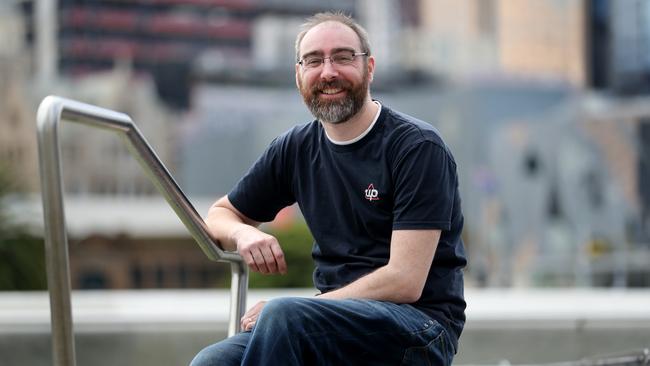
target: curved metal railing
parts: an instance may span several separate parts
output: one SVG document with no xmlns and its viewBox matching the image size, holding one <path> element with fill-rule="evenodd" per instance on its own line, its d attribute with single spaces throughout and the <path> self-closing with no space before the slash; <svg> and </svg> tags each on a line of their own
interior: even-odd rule
<svg viewBox="0 0 650 366">
<path fill-rule="evenodd" d="M 238 254 L 224 251 L 210 238 L 204 221 L 184 194 L 128 115 L 99 107 L 55 96 L 48 96 L 40 104 L 37 115 L 39 156 L 43 205 L 44 211 L 47 277 L 50 298 L 53 356 L 54 366 L 75 366 L 74 334 L 72 320 L 68 246 L 65 224 L 59 138 L 58 133 L 59 121 L 64 120 L 115 132 L 122 138 L 145 172 L 173 209 L 206 255 L 211 260 L 231 263 L 232 276 L 229 327 L 228 332 L 229 336 L 239 331 L 239 320 L 245 311 L 248 280 L 247 268 Z"/>
</svg>

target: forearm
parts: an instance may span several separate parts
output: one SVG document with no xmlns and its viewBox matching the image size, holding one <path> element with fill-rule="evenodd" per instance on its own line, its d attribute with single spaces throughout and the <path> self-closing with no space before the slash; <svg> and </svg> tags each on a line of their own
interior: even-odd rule
<svg viewBox="0 0 650 366">
<path fill-rule="evenodd" d="M 210 209 L 206 218 L 206 223 L 209 233 L 213 239 L 217 241 L 224 250 L 231 251 L 237 251 L 237 245 L 235 239 L 236 233 L 241 230 L 257 226 L 256 223 L 248 221 L 235 213 L 232 209 L 225 207 L 228 202 L 224 202 L 224 197 L 215 203 Z"/>
<path fill-rule="evenodd" d="M 372 272 L 341 288 L 323 294 L 319 296 L 320 298 L 331 299 L 341 299 L 360 298 L 384 301 L 388 301 L 396 303 L 411 303 L 417 301 L 421 295 L 422 287 L 418 285 L 418 281 L 410 281 L 407 274 L 386 265 Z"/>
<path fill-rule="evenodd" d="M 251 270 L 265 274 L 274 273 L 286 273 L 286 263 L 284 259 L 284 254 L 276 238 L 257 229 L 260 223 L 248 218 L 237 210 L 230 202 L 227 196 L 218 200 L 210 209 L 206 221 L 209 232 L 213 239 L 218 241 L 223 250 L 237 251 Z"/>
<path fill-rule="evenodd" d="M 372 299 L 397 303 L 411 303 L 416 301 L 421 297 L 440 236 L 440 230 L 399 230 L 393 232 L 391 239 L 391 256 L 387 264 L 343 287 L 322 295 L 323 298 L 335 299 L 358 298 Z"/>
</svg>

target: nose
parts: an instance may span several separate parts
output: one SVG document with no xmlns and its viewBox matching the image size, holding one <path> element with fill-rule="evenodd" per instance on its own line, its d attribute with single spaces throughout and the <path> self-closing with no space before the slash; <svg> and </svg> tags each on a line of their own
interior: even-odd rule
<svg viewBox="0 0 650 366">
<path fill-rule="evenodd" d="M 320 74 L 321 79 L 326 80 L 331 80 L 338 76 L 338 71 L 329 58 L 326 58 L 323 63 Z"/>
</svg>

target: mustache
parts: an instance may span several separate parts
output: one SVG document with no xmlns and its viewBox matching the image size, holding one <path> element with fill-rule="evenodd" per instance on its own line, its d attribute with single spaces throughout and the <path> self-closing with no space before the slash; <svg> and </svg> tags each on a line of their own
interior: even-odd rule
<svg viewBox="0 0 650 366">
<path fill-rule="evenodd" d="M 352 86 L 351 83 L 344 80 L 337 79 L 335 80 L 323 82 L 320 82 L 312 86 L 311 91 L 314 94 L 328 88 L 338 88 L 346 90 L 350 90 Z"/>
</svg>

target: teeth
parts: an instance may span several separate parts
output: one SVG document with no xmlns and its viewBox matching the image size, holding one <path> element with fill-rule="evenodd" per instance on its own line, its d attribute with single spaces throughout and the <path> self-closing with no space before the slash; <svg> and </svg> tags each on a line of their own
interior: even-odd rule
<svg viewBox="0 0 650 366">
<path fill-rule="evenodd" d="M 343 89 L 324 89 L 323 88 L 322 93 L 327 94 L 335 94 L 341 91 Z"/>
</svg>

